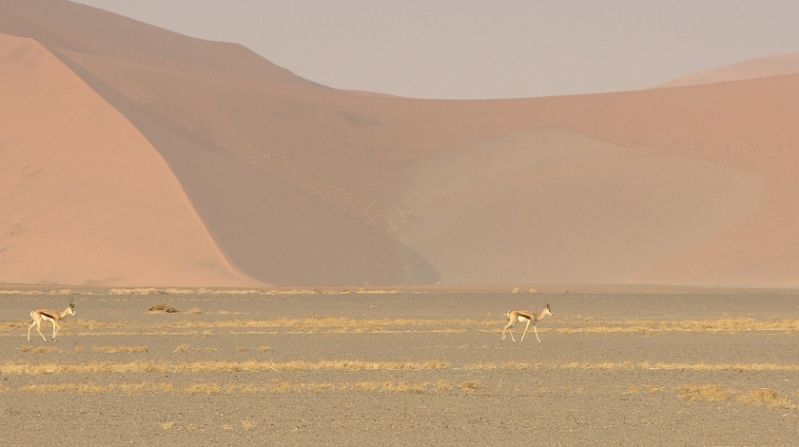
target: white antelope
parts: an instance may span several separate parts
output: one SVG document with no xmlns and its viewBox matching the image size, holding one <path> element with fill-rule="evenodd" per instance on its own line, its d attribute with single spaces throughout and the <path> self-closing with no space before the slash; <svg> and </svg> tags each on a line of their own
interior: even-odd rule
<svg viewBox="0 0 799 447">
<path fill-rule="evenodd" d="M 52 338 L 55 343 L 56 339 L 57 333 L 60 328 L 59 321 L 69 315 L 76 316 L 75 307 L 74 303 L 70 302 L 69 306 L 65 310 L 60 312 L 55 310 L 47 309 L 41 309 L 33 310 L 30 314 L 33 321 L 29 324 L 27 338 L 29 343 L 30 341 L 31 329 L 36 326 L 37 331 L 46 343 L 46 338 L 41 332 L 40 328 L 42 321 L 50 321 L 53 326 L 53 331 Z"/>
<path fill-rule="evenodd" d="M 539 343 L 542 343 L 537 333 L 536 323 L 553 314 L 548 303 L 541 312 L 537 314 L 533 312 L 527 311 L 512 310 L 506 313 L 507 323 L 502 332 L 502 340 L 506 340 L 506 331 L 509 331 L 513 342 L 516 342 L 512 330 L 513 325 L 517 322 L 526 322 L 526 326 L 520 341 L 520 343 L 523 342 L 524 337 L 531 323 L 532 323 L 536 337 Z"/>
</svg>

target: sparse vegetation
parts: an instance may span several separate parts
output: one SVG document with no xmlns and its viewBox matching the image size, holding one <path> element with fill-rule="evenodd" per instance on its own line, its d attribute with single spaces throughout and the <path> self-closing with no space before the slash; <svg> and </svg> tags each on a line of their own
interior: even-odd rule
<svg viewBox="0 0 799 447">
<path fill-rule="evenodd" d="M 271 361 L 205 361 L 177 363 L 149 362 L 105 363 L 92 362 L 79 364 L 61 363 L 6 363 L 0 367 L 0 374 L 9 375 L 95 374 L 122 374 L 168 372 L 172 373 L 221 372 L 300 371 L 404 371 L 441 370 L 449 368 L 449 364 L 441 361 L 405 362 L 374 362 L 351 360 L 325 360 L 316 362 L 306 361 L 292 361 L 276 363 Z"/>
<path fill-rule="evenodd" d="M 7 387 L 0 391 L 10 392 L 51 394 L 52 393 L 94 394 L 113 394 L 134 395 L 152 393 L 181 393 L 195 395 L 241 394 L 323 393 L 330 392 L 393 393 L 420 393 L 431 392 L 446 393 L 452 391 L 456 387 L 446 380 L 440 380 L 434 383 L 424 382 L 361 381 L 355 382 L 296 382 L 281 380 L 275 380 L 265 383 L 217 383 L 207 382 L 193 383 L 177 387 L 172 383 L 165 382 L 155 383 L 148 382 L 103 384 L 83 383 L 34 384 L 22 386 L 14 390 Z M 466 392 L 472 392 L 480 386 L 474 381 L 467 381 L 460 384 L 459 388 Z"/>
<path fill-rule="evenodd" d="M 465 391 L 467 392 L 471 392 L 477 390 L 479 386 L 479 383 L 475 381 L 465 381 L 460 384 L 460 388 Z"/>
<path fill-rule="evenodd" d="M 213 347 L 192 347 L 187 344 L 182 344 L 177 346 L 173 352 L 177 353 L 196 352 L 217 352 L 219 348 Z"/>
<path fill-rule="evenodd" d="M 788 398 L 780 395 L 775 391 L 768 388 L 760 388 L 738 397 L 738 401 L 744 405 L 755 406 L 765 406 L 770 408 L 785 409 L 798 409 L 799 405 L 795 404 Z"/>
<path fill-rule="evenodd" d="M 143 382 L 139 383 L 119 383 L 107 384 L 73 383 L 33 384 L 20 387 L 16 391 L 27 393 L 44 393 L 44 394 L 68 392 L 78 394 L 104 394 L 113 393 L 129 395 L 133 395 L 147 393 L 169 393 L 174 391 L 174 385 L 170 383 L 158 383 Z"/>
<path fill-rule="evenodd" d="M 18 349 L 22 352 L 27 352 L 36 354 L 51 353 L 62 353 L 62 350 L 53 346 L 41 346 L 23 345 Z"/>
<path fill-rule="evenodd" d="M 320 318 L 283 318 L 264 320 L 203 320 L 180 318 L 145 322 L 112 320 L 108 321 L 80 320 L 67 322 L 67 327 L 85 330 L 76 334 L 81 336 L 94 335 L 195 335 L 199 329 L 209 336 L 215 335 L 210 331 L 228 329 L 234 334 L 267 334 L 284 332 L 301 334 L 374 333 L 392 334 L 411 333 L 462 333 L 473 331 L 495 334 L 501 332 L 502 321 L 497 319 L 452 319 L 374 318 L 360 319 L 340 317 Z M 720 333 L 771 332 L 792 333 L 799 332 L 799 319 L 776 319 L 764 321 L 750 318 L 736 319 L 657 321 L 643 320 L 598 321 L 591 317 L 584 317 L 571 321 L 560 318 L 549 323 L 537 329 L 542 333 L 569 334 L 604 334 L 651 335 L 680 332 L 697 333 Z M 150 306 L 150 314 L 177 313 L 181 315 L 195 315 L 203 313 L 196 307 L 180 313 L 174 306 L 162 303 Z M 24 324 L 17 322 L 0 322 L 0 331 L 11 332 L 24 329 Z M 217 315 L 238 315 L 242 312 L 218 311 Z"/>
<path fill-rule="evenodd" d="M 143 346 L 95 346 L 91 348 L 91 352 L 100 353 L 114 354 L 119 353 L 139 353 L 148 352 L 150 348 Z"/>
<path fill-rule="evenodd" d="M 179 311 L 175 307 L 168 304 L 156 304 L 149 307 L 148 311 L 151 313 L 176 313 Z"/>
<path fill-rule="evenodd" d="M 725 401 L 732 395 L 731 391 L 717 384 L 709 384 L 707 385 L 697 385 L 681 386 L 676 388 L 678 395 L 685 400 L 690 401 Z"/>
</svg>

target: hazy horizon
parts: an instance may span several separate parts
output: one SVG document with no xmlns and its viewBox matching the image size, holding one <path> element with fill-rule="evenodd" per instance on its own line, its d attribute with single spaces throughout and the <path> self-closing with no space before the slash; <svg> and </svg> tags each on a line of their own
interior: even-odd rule
<svg viewBox="0 0 799 447">
<path fill-rule="evenodd" d="M 657 85 L 686 74 L 764 56 L 799 52 L 799 34 L 795 33 L 795 17 L 799 16 L 799 3 L 781 0 L 765 2 L 683 1 L 643 5 L 631 0 L 616 0 L 598 5 L 581 2 L 542 2 L 508 1 L 496 6 L 477 1 L 404 2 L 400 3 L 347 0 L 337 2 L 285 1 L 153 0 L 78 0 L 83 3 L 184 34 L 207 39 L 241 43 L 271 61 L 317 83 L 341 89 L 361 90 L 411 97 L 448 98 L 498 98 L 546 96 L 642 89 Z"/>
</svg>

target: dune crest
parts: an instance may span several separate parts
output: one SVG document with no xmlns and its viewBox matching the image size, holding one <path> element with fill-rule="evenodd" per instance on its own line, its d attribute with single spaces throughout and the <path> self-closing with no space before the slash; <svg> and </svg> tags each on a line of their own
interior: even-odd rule
<svg viewBox="0 0 799 447">
<path fill-rule="evenodd" d="M 799 73 L 799 54 L 785 54 L 749 60 L 730 65 L 698 72 L 683 76 L 658 86 L 659 88 L 678 87 L 753 79 Z"/>
</svg>

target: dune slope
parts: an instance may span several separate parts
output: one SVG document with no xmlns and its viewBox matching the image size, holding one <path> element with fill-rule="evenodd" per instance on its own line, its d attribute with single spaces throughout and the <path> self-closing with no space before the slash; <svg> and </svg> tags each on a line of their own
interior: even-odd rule
<svg viewBox="0 0 799 447">
<path fill-rule="evenodd" d="M 4 98 L 0 111 L 0 119 L 4 124 L 0 129 L 0 190 L 4 211 L 0 220 L 0 277 L 4 282 L 109 285 L 256 284 L 231 266 L 216 245 L 163 158 L 129 122 L 43 47 L 31 39 L 0 35 L 0 97 Z"/>
</svg>

